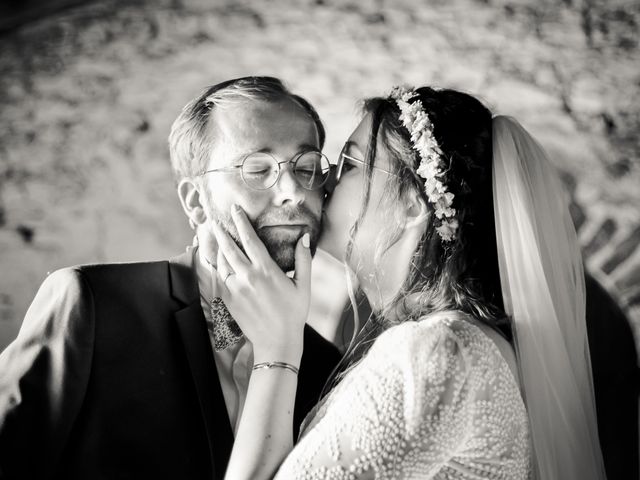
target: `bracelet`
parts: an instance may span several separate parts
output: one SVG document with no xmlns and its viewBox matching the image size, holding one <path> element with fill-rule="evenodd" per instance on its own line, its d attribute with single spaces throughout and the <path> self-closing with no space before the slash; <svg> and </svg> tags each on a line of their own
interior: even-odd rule
<svg viewBox="0 0 640 480">
<path fill-rule="evenodd" d="M 252 371 L 253 370 L 263 369 L 280 368 L 286 369 L 291 371 L 297 375 L 299 372 L 298 368 L 290 364 L 283 362 L 264 362 L 253 365 Z"/>
</svg>

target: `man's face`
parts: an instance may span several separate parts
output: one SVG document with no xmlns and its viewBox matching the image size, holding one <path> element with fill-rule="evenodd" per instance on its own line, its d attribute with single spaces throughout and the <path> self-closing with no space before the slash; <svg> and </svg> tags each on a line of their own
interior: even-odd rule
<svg viewBox="0 0 640 480">
<path fill-rule="evenodd" d="M 291 164 L 282 164 L 279 178 L 276 184 L 265 190 L 254 190 L 247 186 L 242 179 L 240 169 L 208 173 L 203 178 L 205 192 L 204 205 L 207 218 L 219 221 L 222 225 L 239 244 L 239 238 L 230 214 L 232 204 L 237 204 L 245 211 L 258 235 L 265 245 L 271 256 L 284 271 L 294 270 L 295 248 L 297 241 L 305 232 L 309 232 L 312 252 L 315 248 L 319 234 L 323 196 L 323 189 L 312 191 L 304 189 L 295 178 Z M 206 170 L 240 164 L 247 154 L 257 152 L 268 152 L 280 162 L 292 159 L 299 153 L 310 148 L 318 149 L 318 134 L 314 123 L 305 110 L 289 98 L 273 102 L 244 102 L 214 110 L 209 123 L 213 140 L 213 145 Z"/>
</svg>

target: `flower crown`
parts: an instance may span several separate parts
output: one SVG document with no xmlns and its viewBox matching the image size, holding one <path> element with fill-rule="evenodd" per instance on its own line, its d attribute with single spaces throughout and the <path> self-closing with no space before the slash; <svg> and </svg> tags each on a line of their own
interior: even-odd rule
<svg viewBox="0 0 640 480">
<path fill-rule="evenodd" d="M 455 216 L 457 211 L 452 207 L 454 196 L 440 179 L 445 173 L 445 166 L 442 157 L 443 153 L 436 140 L 433 133 L 433 125 L 420 100 L 416 100 L 411 103 L 408 101 L 418 96 L 416 91 L 397 86 L 390 92 L 390 98 L 394 100 L 402 113 L 399 118 L 410 134 L 412 147 L 420 155 L 420 163 L 416 173 L 425 180 L 425 190 L 428 200 L 434 207 L 436 217 L 440 222 L 436 229 L 443 242 L 449 242 L 454 240 L 459 223 Z"/>
</svg>

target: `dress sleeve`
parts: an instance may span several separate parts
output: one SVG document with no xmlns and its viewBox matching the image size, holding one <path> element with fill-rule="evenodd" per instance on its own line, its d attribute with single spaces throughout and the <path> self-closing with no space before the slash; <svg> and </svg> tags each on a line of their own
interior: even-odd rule
<svg viewBox="0 0 640 480">
<path fill-rule="evenodd" d="M 47 478 L 53 471 L 83 400 L 90 372 L 94 338 L 93 298 L 90 289 L 79 270 L 65 269 L 53 273 L 46 278 L 29 308 L 17 337 L 0 356 L 0 478 Z"/>
<path fill-rule="evenodd" d="M 350 371 L 322 405 L 295 449 L 283 465 L 278 478 L 312 479 L 321 478 L 349 479 L 380 478 L 431 478 L 464 442 L 471 420 L 465 407 L 471 387 L 467 381 L 468 366 L 464 345 L 460 338 L 442 321 L 408 322 L 392 328 L 379 337 L 363 361 Z"/>
</svg>

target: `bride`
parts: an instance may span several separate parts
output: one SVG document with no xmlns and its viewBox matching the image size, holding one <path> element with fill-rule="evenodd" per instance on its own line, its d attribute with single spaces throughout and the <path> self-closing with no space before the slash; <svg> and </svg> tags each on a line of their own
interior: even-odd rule
<svg viewBox="0 0 640 480">
<path fill-rule="evenodd" d="M 584 280 L 579 249 L 562 190 L 542 149 L 513 118 L 492 115 L 477 99 L 454 90 L 394 88 L 389 96 L 365 100 L 363 119 L 347 141 L 340 156 L 327 205 L 320 247 L 346 263 L 376 314 L 359 327 L 328 393 L 310 414 L 295 447 L 291 424 L 304 324 L 309 306 L 310 254 L 306 234 L 298 241 L 295 278 L 289 279 L 273 263 L 241 210 L 232 212 L 243 246 L 242 250 L 218 227 L 218 274 L 225 286 L 222 298 L 254 347 L 256 361 L 226 478 L 331 479 L 431 479 L 605 479 L 597 435 L 590 366 L 584 319 Z"/>
</svg>

